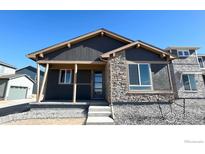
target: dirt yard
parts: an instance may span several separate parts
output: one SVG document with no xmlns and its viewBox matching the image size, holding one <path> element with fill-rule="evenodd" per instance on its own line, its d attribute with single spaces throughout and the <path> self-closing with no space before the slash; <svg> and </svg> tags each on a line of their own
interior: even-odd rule
<svg viewBox="0 0 205 154">
<path fill-rule="evenodd" d="M 14 121 L 6 123 L 4 124 L 7 125 L 83 125 L 85 124 L 85 120 L 87 119 L 84 118 L 66 118 L 62 119 L 30 119 L 22 120 Z"/>
</svg>

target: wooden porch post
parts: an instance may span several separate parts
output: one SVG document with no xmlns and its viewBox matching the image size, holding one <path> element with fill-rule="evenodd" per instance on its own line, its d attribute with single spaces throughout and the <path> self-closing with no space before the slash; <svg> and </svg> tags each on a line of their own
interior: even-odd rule
<svg viewBox="0 0 205 154">
<path fill-rule="evenodd" d="M 37 62 L 37 74 L 36 78 L 37 76 L 36 80 L 37 78 L 37 84 L 36 82 L 37 86 L 36 99 L 37 103 L 39 98 L 40 82 L 40 66 Z"/>
<path fill-rule="evenodd" d="M 78 67 L 77 69 L 77 64 L 75 64 L 74 71 L 74 76 L 73 89 L 73 103 L 77 102 L 76 101 L 76 95 L 77 83 L 76 85 L 77 79 L 77 71 Z"/>
<path fill-rule="evenodd" d="M 41 88 L 40 93 L 38 98 L 38 102 L 40 102 L 42 96 L 43 90 L 44 92 L 45 85 L 47 78 L 47 76 L 49 68 L 49 64 L 47 62 L 44 74 L 44 76 Z"/>
</svg>

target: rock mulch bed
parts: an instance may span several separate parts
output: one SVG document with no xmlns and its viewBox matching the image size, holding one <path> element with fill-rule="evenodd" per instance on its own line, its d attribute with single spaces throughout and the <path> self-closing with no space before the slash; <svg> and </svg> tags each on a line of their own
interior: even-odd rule
<svg viewBox="0 0 205 154">
<path fill-rule="evenodd" d="M 86 118 L 64 118 L 60 119 L 30 119 L 22 120 L 12 121 L 4 124 L 9 125 L 84 125 L 85 123 Z"/>
<path fill-rule="evenodd" d="M 201 100 L 199 99 L 197 100 L 186 100 L 185 107 L 185 111 L 184 109 L 183 102 L 182 100 L 178 100 L 174 103 L 170 104 L 161 104 L 141 105 L 134 105 L 130 104 L 118 105 L 114 105 L 115 117 L 115 124 L 128 125 L 201 125 L 205 124 L 205 100 Z"/>
<path fill-rule="evenodd" d="M 87 111 L 84 109 L 62 108 L 53 108 L 51 109 L 32 109 L 29 111 L 20 113 L 12 114 L 5 116 L 0 117 L 0 124 L 3 124 L 8 122 L 21 120 L 32 119 L 54 119 L 77 118 L 82 118 L 86 117 Z"/>
</svg>

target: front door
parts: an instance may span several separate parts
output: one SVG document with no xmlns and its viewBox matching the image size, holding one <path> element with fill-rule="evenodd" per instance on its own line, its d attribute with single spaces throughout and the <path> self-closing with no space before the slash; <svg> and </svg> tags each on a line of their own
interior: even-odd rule
<svg viewBox="0 0 205 154">
<path fill-rule="evenodd" d="M 92 87 L 93 91 L 93 99 L 103 99 L 103 75 L 102 71 L 93 71 L 93 89 Z"/>
</svg>

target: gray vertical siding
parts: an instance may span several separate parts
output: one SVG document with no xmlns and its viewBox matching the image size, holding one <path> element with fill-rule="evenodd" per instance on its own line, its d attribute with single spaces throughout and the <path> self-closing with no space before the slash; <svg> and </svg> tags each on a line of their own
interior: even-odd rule
<svg viewBox="0 0 205 154">
<path fill-rule="evenodd" d="M 45 99 L 48 100 L 72 100 L 73 96 L 73 72 L 72 75 L 72 83 L 70 84 L 58 84 L 59 80 L 59 70 L 50 69 L 48 73 L 48 79 L 47 83 Z M 78 70 L 77 79 L 77 88 L 76 99 L 78 100 L 82 100 L 91 99 L 91 74 L 90 70 Z"/>
<path fill-rule="evenodd" d="M 153 82 L 153 86 L 154 90 L 171 90 L 171 84 L 169 80 L 168 69 L 168 68 L 167 64 L 151 64 L 151 69 Z"/>
<path fill-rule="evenodd" d="M 143 48 L 139 48 L 133 47 L 134 48 L 127 49 L 125 53 L 126 57 L 127 60 L 132 61 L 164 61 L 166 60 L 159 57 L 161 56 L 157 54 L 147 50 Z"/>
<path fill-rule="evenodd" d="M 73 86 L 72 84 L 68 85 L 58 84 L 59 78 L 59 70 L 49 70 L 48 75 L 47 85 L 46 90 L 45 99 L 48 100 L 72 100 L 73 92 Z"/>
<path fill-rule="evenodd" d="M 65 47 L 54 52 L 49 53 L 44 55 L 44 58 L 41 58 L 41 60 L 78 60 L 91 61 L 95 61 L 99 60 L 100 55 L 104 53 L 120 47 L 125 45 L 125 43 L 116 40 L 106 36 L 96 36 L 96 37 L 80 42 L 71 46 L 70 48 L 66 47 Z"/>
</svg>

